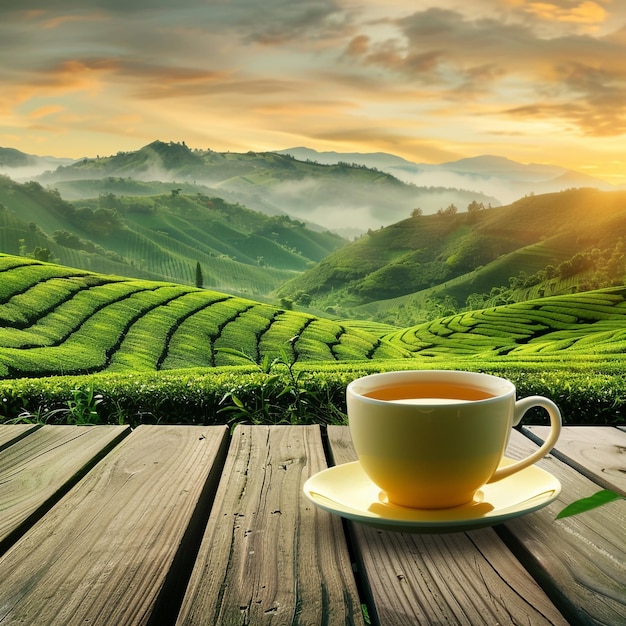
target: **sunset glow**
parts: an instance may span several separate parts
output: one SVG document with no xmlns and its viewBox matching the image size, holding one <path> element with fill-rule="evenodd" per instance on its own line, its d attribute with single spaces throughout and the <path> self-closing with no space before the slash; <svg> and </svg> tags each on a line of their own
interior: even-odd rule
<svg viewBox="0 0 626 626">
<path fill-rule="evenodd" d="M 189 147 L 221 151 L 276 150 L 299 146 L 343 152 L 391 152 L 417 163 L 436 163 L 485 154 L 504 156 L 517 161 L 553 164 L 573 169 L 621 186 L 626 182 L 626 3 L 619 0 L 556 0 L 541 2 L 521 0 L 404 0 L 385 2 L 370 0 L 204 0 L 111 2 L 106 0 L 32 0 L 26 10 L 18 0 L 0 2 L 0 79 L 0 145 L 32 154 L 80 158 L 137 149 L 155 140 L 184 141 Z"/>
</svg>

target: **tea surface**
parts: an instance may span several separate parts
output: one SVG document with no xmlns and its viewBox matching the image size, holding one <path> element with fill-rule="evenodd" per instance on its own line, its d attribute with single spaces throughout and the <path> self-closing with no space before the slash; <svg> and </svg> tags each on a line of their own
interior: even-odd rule
<svg viewBox="0 0 626 626">
<path fill-rule="evenodd" d="M 383 387 L 363 394 L 367 397 L 387 401 L 410 400 L 416 403 L 423 401 L 451 400 L 466 401 L 475 401 L 488 399 L 494 397 L 494 395 L 482 389 L 471 387 L 438 383 L 430 383 L 396 385 Z"/>
</svg>

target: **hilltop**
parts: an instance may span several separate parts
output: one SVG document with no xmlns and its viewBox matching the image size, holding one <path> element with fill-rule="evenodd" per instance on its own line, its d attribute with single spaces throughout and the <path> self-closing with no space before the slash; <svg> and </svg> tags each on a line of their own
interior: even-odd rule
<svg viewBox="0 0 626 626">
<path fill-rule="evenodd" d="M 220 197 L 231 203 L 239 203 L 250 209 L 272 215 L 283 214 L 346 236 L 353 236 L 372 228 L 396 222 L 418 206 L 426 213 L 432 213 L 452 203 L 465 206 L 474 201 L 495 205 L 500 204 L 495 198 L 479 192 L 442 187 L 426 183 L 419 186 L 403 181 L 388 173 L 361 165 L 342 162 L 330 165 L 298 160 L 291 156 L 272 152 L 256 152 L 238 153 L 191 149 L 183 143 L 155 141 L 137 150 L 104 157 L 86 158 L 40 175 L 35 179 L 46 187 L 56 188 L 65 199 L 72 201 L 102 193 L 102 180 L 114 179 L 146 183 L 155 182 L 193 186 L 193 191 Z M 132 194 L 141 194 L 141 187 L 134 184 Z"/>
<path fill-rule="evenodd" d="M 297 299 L 306 296 L 306 300 L 321 309 L 327 307 L 357 316 L 375 315 L 379 320 L 381 312 L 423 308 L 426 301 L 446 301 L 453 310 L 470 305 L 476 308 L 486 305 L 623 283 L 625 271 L 624 249 L 626 230 L 626 192 L 606 192 L 590 189 L 581 189 L 552 194 L 527 196 L 506 207 L 485 208 L 475 205 L 468 212 L 444 211 L 437 215 L 415 215 L 390 226 L 370 232 L 328 256 L 314 267 L 299 275 L 280 288 L 279 294 Z"/>
</svg>

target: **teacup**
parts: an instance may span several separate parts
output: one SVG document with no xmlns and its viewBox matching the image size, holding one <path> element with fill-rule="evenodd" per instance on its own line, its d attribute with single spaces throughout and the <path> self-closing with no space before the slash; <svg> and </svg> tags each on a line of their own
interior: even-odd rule
<svg viewBox="0 0 626 626">
<path fill-rule="evenodd" d="M 515 386 L 506 379 L 481 373 L 447 370 L 408 370 L 373 374 L 354 380 L 348 385 L 346 394 L 349 426 L 354 447 L 365 473 L 385 494 L 390 503 L 413 508 L 437 509 L 463 505 L 472 501 L 477 491 L 486 484 L 501 480 L 535 463 L 553 448 L 561 432 L 561 413 L 553 401 L 540 395 L 516 400 Z M 549 414 L 551 426 L 550 434 L 540 448 L 524 459 L 510 464 L 501 464 L 513 427 L 519 424 L 524 414 L 532 407 L 542 407 Z"/>
</svg>

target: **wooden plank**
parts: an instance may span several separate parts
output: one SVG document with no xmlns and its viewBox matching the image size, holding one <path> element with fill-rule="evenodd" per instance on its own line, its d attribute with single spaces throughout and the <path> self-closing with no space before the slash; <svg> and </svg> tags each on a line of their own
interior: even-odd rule
<svg viewBox="0 0 626 626">
<path fill-rule="evenodd" d="M 490 624 L 517 623 L 538 624 L 566 624 L 565 619 L 492 528 L 477 530 L 469 532 L 438 535 L 422 535 L 379 530 L 357 523 L 349 522 L 362 569 L 372 596 L 373 611 L 379 623 L 397 626 L 420 624 Z M 338 464 L 356 460 L 347 426 L 328 427 L 329 441 L 334 461 Z"/>
<path fill-rule="evenodd" d="M 224 473 L 177 624 L 227 625 L 246 624 L 363 624 L 363 618 L 341 521 L 319 511 L 304 498 L 302 490 L 306 478 L 326 467 L 319 426 L 239 426 L 235 431 Z"/>
<path fill-rule="evenodd" d="M 0 451 L 1 451 L 40 427 L 40 424 L 2 424 L 0 427 Z"/>
<path fill-rule="evenodd" d="M 626 500 L 617 501 L 577 516 L 554 520 L 559 511 L 574 500 L 591 495 L 598 490 L 598 486 L 571 467 L 550 455 L 537 464 L 557 477 L 562 482 L 562 492 L 557 500 L 534 514 L 508 522 L 503 530 L 503 536 L 538 579 L 571 623 L 626 624 L 626 537 L 624 523 L 626 516 Z M 507 452 L 512 458 L 521 458 L 536 448 L 536 444 L 519 432 L 514 431 Z"/>
<path fill-rule="evenodd" d="M 128 431 L 128 427 L 118 426 L 105 426 L 96 428 L 87 426 L 43 426 L 5 449 L 0 456 L 0 554 L 4 551 L 58 499 L 81 475 L 93 462 Z"/>
<path fill-rule="evenodd" d="M 602 487 L 613 490 L 626 495 L 626 432 L 609 426 L 570 426 L 563 429 L 555 448 L 554 454 Z M 543 442 L 549 431 L 549 426 L 525 426 L 524 432 L 528 431 L 535 442 Z"/>
<path fill-rule="evenodd" d="M 101 461 L 25 535 L 0 560 L 0 623 L 10 623 L 82 625 L 139 624 L 167 624 L 170 611 L 177 611 L 176 601 L 177 585 L 184 585 L 190 571 L 184 572 L 184 559 L 193 560 L 227 449 L 228 431 L 227 426 L 140 426 Z"/>
</svg>

